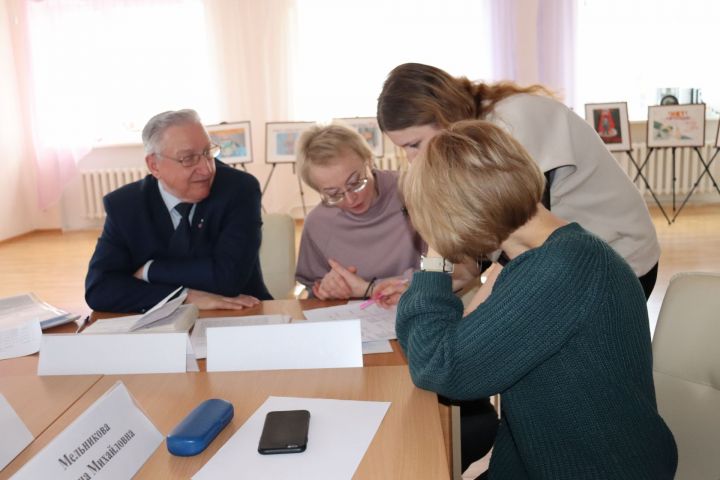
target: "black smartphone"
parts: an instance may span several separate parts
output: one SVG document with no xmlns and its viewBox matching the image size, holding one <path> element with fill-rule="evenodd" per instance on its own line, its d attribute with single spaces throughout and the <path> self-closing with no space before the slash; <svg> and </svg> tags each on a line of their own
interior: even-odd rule
<svg viewBox="0 0 720 480">
<path fill-rule="evenodd" d="M 290 411 L 272 411 L 267 413 L 259 443 L 258 452 L 264 454 L 299 453 L 305 451 L 307 445 L 310 414 L 308 410 L 292 410 Z"/>
</svg>

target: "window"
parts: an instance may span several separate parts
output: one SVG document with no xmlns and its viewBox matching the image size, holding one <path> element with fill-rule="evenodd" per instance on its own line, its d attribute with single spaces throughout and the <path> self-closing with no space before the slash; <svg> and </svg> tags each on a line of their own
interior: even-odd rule
<svg viewBox="0 0 720 480">
<path fill-rule="evenodd" d="M 36 106 L 35 132 L 42 136 L 44 144 L 55 147 L 92 143 L 97 144 L 139 142 L 139 131 L 150 117 L 160 111 L 182 108 L 196 108 L 206 121 L 216 118 L 216 103 L 211 86 L 212 71 L 207 62 L 207 45 L 203 5 L 200 0 L 124 1 L 94 0 L 27 2 L 34 98 Z"/>
<path fill-rule="evenodd" d="M 295 120 L 328 121 L 335 117 L 375 116 L 377 96 L 387 75 L 394 66 L 407 62 L 425 63 L 439 67 L 453 75 L 479 79 L 488 78 L 490 71 L 488 5 L 487 0 L 449 0 L 441 2 L 423 0 L 344 2 L 333 0 L 297 0 L 297 31 L 298 37 L 296 61 L 294 66 L 296 83 L 293 90 Z"/>
<path fill-rule="evenodd" d="M 658 104 L 658 90 L 666 88 L 701 89 L 701 100 L 708 104 L 708 116 L 716 116 L 720 107 L 720 70 L 713 54 L 717 38 L 717 20 L 720 16 L 720 3 L 713 0 L 688 0 L 684 2 L 661 0 L 580 0 L 578 6 L 576 72 L 577 111 L 582 113 L 584 103 L 616 101 L 627 101 L 630 120 L 646 120 L 647 106 Z"/>
</svg>

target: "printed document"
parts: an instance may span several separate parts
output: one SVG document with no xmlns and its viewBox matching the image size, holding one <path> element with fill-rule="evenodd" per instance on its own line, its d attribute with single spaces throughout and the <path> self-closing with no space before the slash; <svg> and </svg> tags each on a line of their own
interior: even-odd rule
<svg viewBox="0 0 720 480">
<path fill-rule="evenodd" d="M 195 324 L 190 339 L 193 351 L 196 359 L 207 358 L 207 329 L 215 327 L 245 326 L 256 325 L 265 325 L 289 323 L 291 318 L 289 315 L 259 315 L 255 316 L 215 317 L 198 319 Z"/>
<path fill-rule="evenodd" d="M 303 311 L 307 320 L 312 321 L 344 320 L 357 319 L 361 320 L 362 341 L 366 342 L 382 340 L 390 340 L 396 338 L 395 327 L 395 319 L 397 310 L 395 306 L 389 309 L 384 309 L 374 304 L 370 305 L 364 309 L 359 308 L 362 302 L 350 302 L 344 305 L 307 310 Z"/>
</svg>

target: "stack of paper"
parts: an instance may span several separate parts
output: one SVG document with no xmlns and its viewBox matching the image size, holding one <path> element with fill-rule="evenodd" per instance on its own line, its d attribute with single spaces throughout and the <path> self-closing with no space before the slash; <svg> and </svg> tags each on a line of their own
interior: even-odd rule
<svg viewBox="0 0 720 480">
<path fill-rule="evenodd" d="M 46 328 L 74 321 L 78 317 L 51 306 L 39 300 L 32 294 L 25 294 L 0 299 L 0 359 L 13 358 L 32 354 L 37 352 L 40 348 L 41 328 Z"/>
<path fill-rule="evenodd" d="M 30 320 L 40 322 L 41 329 L 45 329 L 71 322 L 79 318 L 79 315 L 72 314 L 52 306 L 40 300 L 32 293 L 8 297 L 0 299 L 0 325 L 5 320 L 9 318 L 16 320 Z"/>
</svg>

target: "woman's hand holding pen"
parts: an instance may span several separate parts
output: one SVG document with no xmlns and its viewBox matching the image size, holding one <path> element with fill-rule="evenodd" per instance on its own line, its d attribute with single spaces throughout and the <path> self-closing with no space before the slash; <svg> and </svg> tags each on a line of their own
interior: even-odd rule
<svg viewBox="0 0 720 480">
<path fill-rule="evenodd" d="M 404 277 L 392 277 L 381 281 L 376 284 L 371 300 L 379 306 L 386 309 L 398 303 L 401 295 L 407 290 L 409 283 L 409 279 Z"/>
</svg>

